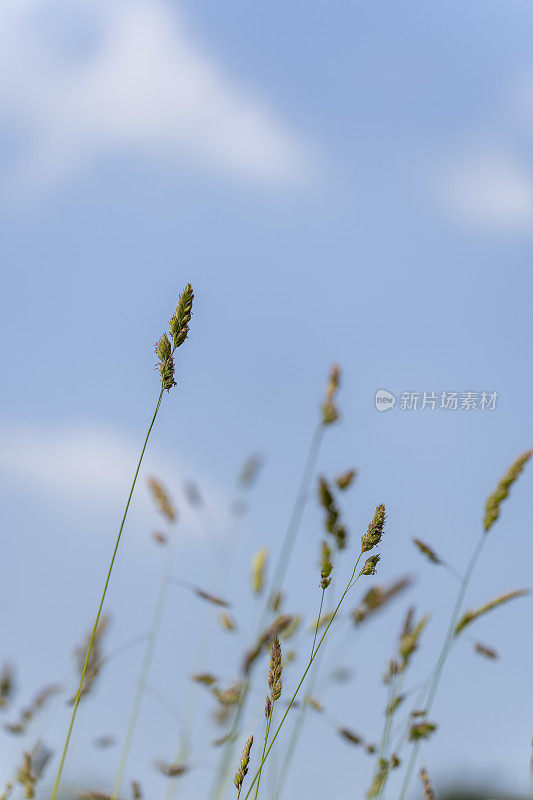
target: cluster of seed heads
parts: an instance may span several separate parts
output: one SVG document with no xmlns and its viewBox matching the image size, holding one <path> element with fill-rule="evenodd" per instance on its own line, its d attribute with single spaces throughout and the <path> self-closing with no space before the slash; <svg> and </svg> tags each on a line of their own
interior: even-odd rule
<svg viewBox="0 0 533 800">
<path fill-rule="evenodd" d="M 183 344 L 187 337 L 189 329 L 189 324 L 191 317 L 194 294 L 191 286 L 189 283 L 180 295 L 176 309 L 169 322 L 170 338 L 165 331 L 156 344 L 155 350 L 158 360 L 158 368 L 160 375 L 162 389 L 170 390 L 175 384 L 174 376 L 175 370 L 173 355 L 176 349 Z"/>
</svg>

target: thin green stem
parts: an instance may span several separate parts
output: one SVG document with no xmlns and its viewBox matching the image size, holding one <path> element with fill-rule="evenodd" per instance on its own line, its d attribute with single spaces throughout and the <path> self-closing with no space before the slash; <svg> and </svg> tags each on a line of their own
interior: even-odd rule
<svg viewBox="0 0 533 800">
<path fill-rule="evenodd" d="M 275 593 L 280 590 L 284 580 L 297 535 L 300 527 L 312 480 L 315 471 L 325 426 L 320 421 L 316 427 L 310 442 L 298 489 L 293 505 L 281 549 L 279 554 L 271 583 L 265 597 L 265 601 L 258 626 L 258 631 L 262 629 L 268 612 L 270 600 Z M 250 684 L 249 679 L 242 687 L 241 695 L 234 716 L 227 743 L 222 754 L 220 766 L 216 774 L 208 797 L 218 800 L 222 797 L 225 789 L 225 777 L 228 771 L 228 766 L 231 759 L 239 723 L 245 708 Z"/>
<path fill-rule="evenodd" d="M 244 798 L 246 800 L 249 796 L 264 764 L 276 740 L 288 714 L 309 671 L 323 643 L 341 605 L 346 595 L 357 581 L 361 574 L 360 572 L 355 578 L 356 570 L 364 551 L 361 551 L 355 564 L 351 577 L 330 619 L 318 644 L 315 649 L 293 694 L 285 712 L 277 728 L 265 754 L 262 759 L 258 769 Z"/>
<path fill-rule="evenodd" d="M 286 574 L 309 493 L 309 488 L 315 470 L 325 425 L 321 422 L 317 426 L 311 440 L 298 491 L 293 506 L 287 529 L 277 561 L 265 605 L 265 612 L 268 607 L 269 600 L 282 586 Z"/>
<path fill-rule="evenodd" d="M 262 753 L 262 762 L 263 762 L 267 745 L 272 719 L 274 708 L 274 702 L 272 702 L 272 693 L 271 694 L 271 703 L 272 703 L 270 713 L 267 721 L 264 741 Z M 262 772 L 262 763 L 259 772 L 256 787 L 255 800 L 257 800 L 258 796 L 260 783 Z"/>
<path fill-rule="evenodd" d="M 153 416 L 148 429 L 134 476 L 118 533 L 103 589 L 88 648 L 84 663 L 76 696 L 73 706 L 72 712 L 62 753 L 50 800 L 56 800 L 69 744 L 76 715 L 82 692 L 83 686 L 94 641 L 105 599 L 111 575 L 133 493 L 150 434 L 154 425 L 161 403 L 164 389 L 161 389 Z"/>
<path fill-rule="evenodd" d="M 486 533 L 483 533 L 472 553 L 460 585 L 450 620 L 450 624 L 445 637 L 439 657 L 436 664 L 424 707 L 426 714 L 429 714 L 436 696 L 444 665 L 454 641 L 455 629 L 471 576 L 479 557 L 486 539 Z M 398 800 L 404 800 L 413 773 L 420 748 L 419 740 L 413 746 Z"/>
<path fill-rule="evenodd" d="M 158 634 L 162 619 L 169 585 L 169 577 L 171 566 L 170 554 L 168 554 L 162 575 L 151 627 L 144 655 L 136 691 L 117 772 L 111 799 L 116 800 L 119 794 L 137 723 L 144 692 L 147 684 L 147 680 L 153 657 Z"/>
<path fill-rule="evenodd" d="M 293 729 L 286 750 L 275 792 L 275 798 L 278 798 L 285 782 L 288 772 L 291 760 L 292 760 L 301 729 L 305 718 L 306 710 L 306 705 L 304 702 L 301 707 L 297 718 L 294 723 Z M 314 637 L 311 652 L 311 659 L 313 655 L 322 613 L 324 599 L 325 589 L 322 589 L 320 606 L 314 633 Z M 317 671 L 315 668 L 314 676 L 312 676 L 311 681 L 316 680 L 316 675 Z"/>
</svg>

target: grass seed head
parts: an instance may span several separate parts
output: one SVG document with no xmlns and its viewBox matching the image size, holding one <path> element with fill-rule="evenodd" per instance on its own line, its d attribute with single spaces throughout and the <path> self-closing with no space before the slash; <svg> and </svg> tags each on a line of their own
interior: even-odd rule
<svg viewBox="0 0 533 800">
<path fill-rule="evenodd" d="M 419 773 L 420 778 L 423 787 L 425 800 L 435 800 L 435 796 L 432 787 L 427 770 L 423 766 Z"/>
<path fill-rule="evenodd" d="M 529 590 L 516 590 L 502 594 L 474 610 L 467 611 L 459 621 L 455 629 L 455 635 L 457 635 L 469 624 L 483 615 L 513 599 L 529 594 Z"/>
<path fill-rule="evenodd" d="M 487 533 L 499 517 L 501 502 L 508 497 L 511 486 L 518 478 L 533 453 L 533 450 L 529 450 L 518 457 L 498 483 L 495 491 L 491 494 L 487 500 L 485 508 L 484 528 Z"/>
<path fill-rule="evenodd" d="M 367 533 L 363 535 L 361 539 L 362 551 L 366 552 L 377 546 L 381 541 L 383 535 L 386 516 L 385 507 L 383 504 L 379 504 L 376 508 L 373 518 L 368 527 Z"/>
<path fill-rule="evenodd" d="M 5 662 L 2 666 L 0 673 L 0 708 L 5 708 L 8 704 L 14 692 L 15 688 L 14 670 L 11 664 Z"/>
<path fill-rule="evenodd" d="M 380 555 L 376 554 L 369 557 L 366 561 L 361 571 L 360 575 L 372 575 L 376 574 L 376 570 L 377 564 L 380 559 Z"/>
<path fill-rule="evenodd" d="M 321 576 L 320 587 L 324 590 L 331 584 L 331 575 L 333 568 L 331 561 L 331 552 L 328 543 L 324 540 L 321 547 Z"/>
<path fill-rule="evenodd" d="M 161 482 L 153 476 L 148 479 L 148 484 L 154 501 L 161 514 L 170 522 L 174 522 L 177 518 L 177 513 L 175 508 L 167 491 Z"/>
<path fill-rule="evenodd" d="M 340 474 L 335 478 L 335 482 L 339 490 L 343 491 L 347 489 L 353 482 L 356 476 L 356 470 L 350 469 Z"/>
<path fill-rule="evenodd" d="M 266 548 L 262 548 L 253 556 L 251 567 L 251 578 L 252 590 L 255 595 L 260 594 L 264 588 L 265 574 L 268 557 L 268 551 Z"/>
<path fill-rule="evenodd" d="M 361 604 L 354 609 L 351 615 L 353 620 L 356 625 L 360 624 L 364 621 L 372 614 L 378 611 L 384 607 L 399 594 L 412 585 L 412 579 L 408 577 L 404 577 L 397 580 L 387 586 L 373 586 L 366 594 L 363 598 Z"/>
<path fill-rule="evenodd" d="M 413 542 L 419 551 L 432 563 L 437 565 L 442 563 L 441 560 L 435 551 L 426 543 L 417 538 L 413 538 Z"/>
<path fill-rule="evenodd" d="M 497 660 L 499 656 L 496 650 L 480 642 L 475 642 L 474 647 L 474 651 L 488 659 L 493 660 Z"/>
<path fill-rule="evenodd" d="M 275 635 L 272 643 L 270 655 L 268 679 L 268 683 L 271 694 L 272 702 L 274 702 L 280 698 L 282 689 L 281 674 L 282 676 L 282 658 L 281 647 L 278 636 Z"/>
<path fill-rule="evenodd" d="M 240 763 L 234 779 L 234 784 L 238 791 L 240 791 L 245 777 L 248 771 L 248 767 L 250 758 L 250 752 L 253 742 L 253 736 L 251 736 L 246 743 L 242 754 Z"/>
<path fill-rule="evenodd" d="M 335 403 L 335 398 L 340 384 L 341 372 L 339 365 L 333 364 L 330 370 L 328 381 L 326 388 L 326 397 L 322 407 L 322 424 L 326 426 L 335 422 L 339 417 L 339 412 Z"/>
<path fill-rule="evenodd" d="M 169 327 L 175 349 L 181 346 L 186 339 L 188 334 L 189 328 L 188 326 L 191 318 L 194 294 L 190 283 L 185 288 L 181 293 L 179 297 L 176 309 L 169 323 Z"/>
<path fill-rule="evenodd" d="M 434 731 L 436 730 L 437 726 L 430 722 L 422 722 L 411 725 L 409 732 L 409 741 L 416 741 L 429 738 Z"/>
</svg>

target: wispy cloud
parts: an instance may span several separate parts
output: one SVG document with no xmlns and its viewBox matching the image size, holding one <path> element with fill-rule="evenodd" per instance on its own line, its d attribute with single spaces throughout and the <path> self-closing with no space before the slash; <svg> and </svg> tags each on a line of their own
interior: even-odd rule
<svg viewBox="0 0 533 800">
<path fill-rule="evenodd" d="M 306 147 L 255 93 L 245 90 L 194 37 L 179 11 L 162 0 L 71 0 L 4 0 L 0 5 L 0 118 L 13 131 L 21 149 L 16 178 L 28 188 L 46 187 L 89 165 L 101 155 L 114 151 L 163 160 L 165 166 L 194 165 L 265 183 L 288 183 L 307 178 L 311 170 Z"/>
<path fill-rule="evenodd" d="M 84 510 L 84 515 L 112 508 L 116 510 L 124 502 L 139 455 L 139 442 L 123 433 L 118 433 L 100 424 L 71 426 L 11 425 L 0 432 L 0 472 L 11 485 L 23 485 L 27 498 L 37 495 L 54 504 L 59 504 L 62 509 Z M 140 476 L 135 502 L 135 510 L 152 525 L 157 525 L 157 515 L 148 494 L 146 477 L 154 474 L 165 484 L 178 504 L 180 528 L 185 524 L 186 530 L 199 531 L 198 516 L 191 510 L 184 497 L 184 484 L 192 479 L 197 482 L 210 510 L 210 516 L 225 517 L 230 501 L 221 488 L 208 476 L 152 447 L 146 456 Z"/>
<path fill-rule="evenodd" d="M 499 233 L 533 232 L 533 173 L 529 167 L 505 148 L 479 146 L 467 150 L 451 159 L 439 172 L 437 180 L 437 195 L 439 203 L 453 219 L 464 227 Z"/>
</svg>

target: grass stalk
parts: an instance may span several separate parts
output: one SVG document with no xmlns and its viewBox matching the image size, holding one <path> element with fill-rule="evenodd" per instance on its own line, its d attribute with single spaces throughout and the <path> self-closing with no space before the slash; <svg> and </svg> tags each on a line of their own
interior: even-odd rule
<svg viewBox="0 0 533 800">
<path fill-rule="evenodd" d="M 131 748 L 141 706 L 154 653 L 168 592 L 171 566 L 170 552 L 167 552 L 151 627 L 145 650 L 135 696 L 131 711 L 125 738 L 113 789 L 111 800 L 117 800 Z"/>
<path fill-rule="evenodd" d="M 427 696 L 423 705 L 427 715 L 429 715 L 437 693 L 444 666 L 455 639 L 454 633 L 467 589 L 474 569 L 477 563 L 486 539 L 486 535 L 483 531 L 472 553 L 465 572 L 462 578 L 456 598 L 450 619 L 450 623 L 445 636 L 440 653 L 432 674 L 431 682 L 427 691 Z M 413 746 L 398 800 L 404 800 L 413 774 L 420 748 L 422 742 L 418 741 Z"/>
<path fill-rule="evenodd" d="M 303 683 L 322 645 L 344 599 L 350 590 L 355 584 L 362 573 L 361 572 L 356 576 L 357 568 L 363 554 L 363 550 L 361 550 L 347 585 L 321 637 L 312 654 L 300 680 L 288 704 L 284 714 L 259 765 L 248 791 L 244 798 L 246 800 L 250 795 L 257 780 L 261 770 L 274 744 Z"/>
<path fill-rule="evenodd" d="M 56 777 L 52 791 L 50 800 L 56 800 L 59 788 L 67 752 L 82 692 L 89 661 L 98 625 L 106 596 L 111 575 L 129 508 L 140 469 L 149 438 L 157 417 L 161 403 L 164 389 L 162 388 L 160 392 L 154 412 L 146 434 L 144 442 L 135 472 L 116 540 L 100 600 L 87 651 L 71 715 Z"/>
<path fill-rule="evenodd" d="M 301 523 L 311 484 L 316 468 L 325 426 L 321 420 L 317 425 L 312 436 L 309 446 L 298 489 L 296 494 L 282 545 L 276 564 L 272 580 L 265 596 L 265 600 L 258 627 L 259 632 L 262 628 L 269 610 L 270 598 L 281 589 L 296 539 Z M 220 800 L 225 790 L 225 779 L 233 753 L 238 726 L 244 711 L 251 681 L 247 680 L 243 685 L 240 698 L 234 716 L 228 740 L 224 747 L 219 768 L 216 774 L 208 797 Z"/>
</svg>

